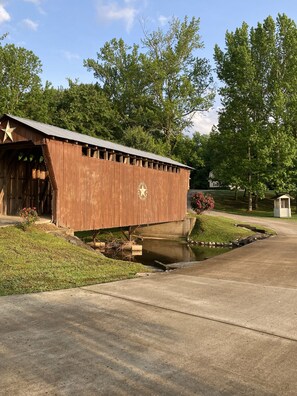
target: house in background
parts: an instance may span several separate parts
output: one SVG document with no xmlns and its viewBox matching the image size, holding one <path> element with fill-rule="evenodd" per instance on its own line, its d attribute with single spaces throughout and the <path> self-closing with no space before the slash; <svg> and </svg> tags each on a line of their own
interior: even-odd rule
<svg viewBox="0 0 297 396">
<path fill-rule="evenodd" d="M 221 187 L 221 185 L 219 181 L 215 180 L 215 177 L 213 172 L 211 170 L 209 173 L 208 181 L 209 185 L 209 189 L 217 188 Z"/>
<path fill-rule="evenodd" d="M 10 115 L 3 115 L 0 120 L 0 215 L 16 215 L 22 207 L 36 207 L 39 215 L 49 215 L 56 225 L 70 228 L 74 230 L 93 230 L 116 227 L 144 225 L 183 220 L 187 210 L 187 193 L 189 186 L 189 174 L 191 168 L 168 158 L 145 152 L 49 125 Z"/>
</svg>

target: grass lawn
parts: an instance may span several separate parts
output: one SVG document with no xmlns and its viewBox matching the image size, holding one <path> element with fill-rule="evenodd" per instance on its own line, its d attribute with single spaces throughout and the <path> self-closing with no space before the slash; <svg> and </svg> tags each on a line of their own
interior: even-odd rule
<svg viewBox="0 0 297 396">
<path fill-rule="evenodd" d="M 272 198 L 275 194 L 273 191 L 267 193 L 264 199 L 259 200 L 258 205 L 258 209 L 251 212 L 247 212 L 247 198 L 244 198 L 244 192 L 239 190 L 237 200 L 235 200 L 235 192 L 230 190 L 204 190 L 203 193 L 208 193 L 214 197 L 215 203 L 215 210 L 222 211 L 229 213 L 244 215 L 249 216 L 269 217 L 273 217 L 273 208 L 274 204 Z M 293 205 L 292 210 L 292 219 L 296 221 L 297 217 L 295 206 L 295 202 L 294 201 L 290 203 Z"/>
<path fill-rule="evenodd" d="M 136 273 L 148 271 L 147 267 L 137 263 L 109 259 L 99 253 L 72 244 L 61 237 L 44 231 L 41 226 L 34 226 L 25 231 L 18 227 L 10 227 L 0 228 L 0 296 L 63 289 L 130 278 L 134 277 Z M 239 238 L 246 237 L 254 233 L 250 230 L 236 227 L 233 220 L 219 217 L 199 215 L 190 238 L 195 241 L 212 242 L 229 242 Z M 112 230 L 112 239 L 123 237 L 122 233 L 118 230 Z M 111 229 L 100 235 L 104 240 L 110 238 Z M 217 255 L 216 248 L 212 254 Z M 91 235 L 80 235 L 86 238 Z"/>
<path fill-rule="evenodd" d="M 0 295 L 6 295 L 54 290 L 107 282 L 134 277 L 137 272 L 146 272 L 146 268 L 141 264 L 108 259 L 102 255 L 71 244 L 62 238 L 45 232 L 35 226 L 27 231 L 14 227 L 0 228 Z"/>
<path fill-rule="evenodd" d="M 234 220 L 221 217 L 215 217 L 204 215 L 197 216 L 196 223 L 190 237 L 193 241 L 208 242 L 223 242 L 225 243 L 233 241 L 237 239 L 247 237 L 254 234 L 254 232 L 250 230 L 240 227 L 236 227 Z"/>
</svg>

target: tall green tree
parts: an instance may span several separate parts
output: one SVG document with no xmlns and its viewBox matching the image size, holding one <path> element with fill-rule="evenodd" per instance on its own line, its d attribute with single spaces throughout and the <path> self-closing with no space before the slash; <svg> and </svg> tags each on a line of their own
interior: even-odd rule
<svg viewBox="0 0 297 396">
<path fill-rule="evenodd" d="M 154 128 L 174 147 L 176 139 L 184 129 L 192 125 L 192 118 L 197 112 L 208 110 L 212 105 L 214 94 L 210 64 L 206 59 L 197 56 L 197 51 L 203 47 L 199 31 L 199 20 L 193 17 L 190 21 L 186 16 L 182 22 L 175 17 L 170 21 L 168 30 L 164 31 L 160 29 L 145 36 L 142 42 L 147 51 L 144 60 L 143 70 L 147 81 L 147 90 L 150 95 L 157 110 L 157 117 L 152 120 Z"/>
<path fill-rule="evenodd" d="M 113 39 L 103 46 L 97 54 L 97 60 L 91 59 L 84 60 L 84 63 L 88 70 L 93 71 L 95 78 L 99 80 L 106 98 L 112 103 L 114 108 L 120 116 L 120 122 L 117 127 L 116 134 L 117 140 L 121 140 L 126 129 L 136 127 L 140 125 L 146 127 L 148 123 L 144 109 L 149 107 L 149 99 L 145 94 L 145 85 L 143 78 L 141 67 L 142 62 L 141 60 L 142 56 L 139 52 L 139 47 L 135 44 L 131 46 L 126 45 L 122 39 Z"/>
<path fill-rule="evenodd" d="M 39 59 L 33 52 L 21 47 L 16 46 L 13 44 L 0 45 L 0 98 L 1 96 L 0 109 L 0 113 L 10 113 L 20 115 L 26 115 L 26 104 L 29 97 L 28 95 L 41 89 L 41 81 L 40 76 L 42 69 L 41 61 Z"/>
<path fill-rule="evenodd" d="M 247 190 L 249 197 L 248 210 L 252 210 L 252 194 L 261 197 L 269 186 L 273 186 L 278 191 L 289 189 L 291 183 L 289 174 L 292 169 L 296 152 L 295 126 L 289 116 L 289 112 L 296 112 L 296 105 L 295 94 L 297 86 L 296 74 L 297 32 L 295 23 L 284 15 L 278 15 L 276 22 L 270 16 L 251 30 L 245 22 L 234 32 L 226 32 L 226 47 L 224 51 L 216 45 L 215 50 L 216 69 L 219 79 L 224 83 L 220 89 L 223 106 L 219 119 L 218 130 L 212 134 L 212 142 L 219 142 L 222 149 L 217 156 L 214 166 L 216 175 L 230 182 L 235 182 Z"/>
<path fill-rule="evenodd" d="M 115 106 L 121 118 L 122 134 L 127 128 L 140 126 L 157 140 L 165 143 L 169 148 L 168 154 L 172 154 L 178 137 L 184 129 L 192 124 L 191 118 L 198 111 L 205 111 L 211 106 L 214 94 L 210 66 L 205 59 L 197 57 L 196 51 L 203 47 L 199 34 L 199 20 L 194 18 L 190 21 L 186 18 L 182 22 L 177 19 L 172 20 L 167 31 L 159 30 L 152 33 L 146 33 L 142 43 L 144 52 L 140 52 L 139 45 L 127 46 L 122 39 L 118 40 L 114 39 L 104 45 L 97 55 L 97 60 L 87 59 L 84 64 L 102 84 L 102 89 Z"/>
</svg>

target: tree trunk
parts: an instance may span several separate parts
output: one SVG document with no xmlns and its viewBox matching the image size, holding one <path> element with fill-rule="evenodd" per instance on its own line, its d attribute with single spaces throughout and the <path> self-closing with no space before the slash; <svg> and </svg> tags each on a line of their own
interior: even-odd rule
<svg viewBox="0 0 297 396">
<path fill-rule="evenodd" d="M 251 212 L 252 212 L 253 208 L 253 202 L 251 189 L 252 179 L 251 169 L 249 169 L 248 178 L 248 184 L 249 188 L 248 195 L 248 211 Z M 248 149 L 248 159 L 250 165 L 251 163 L 251 148 L 249 144 Z"/>
<path fill-rule="evenodd" d="M 239 200 L 238 199 L 238 187 L 235 187 L 235 201 Z"/>
<path fill-rule="evenodd" d="M 252 193 L 250 190 L 248 193 L 248 211 L 251 212 L 252 212 L 253 208 L 253 200 Z"/>
<path fill-rule="evenodd" d="M 258 208 L 258 196 L 259 195 L 255 194 L 254 199 L 254 209 L 257 210 Z"/>
</svg>

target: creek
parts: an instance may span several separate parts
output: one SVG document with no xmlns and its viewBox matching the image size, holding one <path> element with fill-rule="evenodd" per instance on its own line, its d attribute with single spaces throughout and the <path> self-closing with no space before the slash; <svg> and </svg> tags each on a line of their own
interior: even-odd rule
<svg viewBox="0 0 297 396">
<path fill-rule="evenodd" d="M 156 261 L 165 264 L 170 264 L 179 262 L 202 261 L 215 256 L 226 252 L 230 250 L 230 248 L 217 248 L 213 247 L 191 246 L 188 245 L 179 241 L 160 240 L 152 239 L 145 239 L 142 243 L 143 248 L 142 251 L 136 252 L 131 252 L 120 250 L 108 250 L 102 252 L 105 256 L 116 259 L 139 262 L 145 265 L 152 266 L 156 265 Z"/>
</svg>

